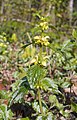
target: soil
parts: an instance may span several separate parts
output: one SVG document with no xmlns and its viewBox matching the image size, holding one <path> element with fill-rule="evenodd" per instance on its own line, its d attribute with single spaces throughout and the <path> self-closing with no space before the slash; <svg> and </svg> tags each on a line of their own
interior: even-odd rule
<svg viewBox="0 0 77 120">
<path fill-rule="evenodd" d="M 14 116 L 12 116 L 16 119 L 15 120 L 19 118 L 23 118 L 28 117 L 31 119 L 29 120 L 35 120 L 37 118 L 31 115 L 35 113 L 37 113 L 33 110 L 32 106 L 26 103 L 24 104 L 20 103 L 16 103 L 12 105 L 11 104 L 10 108 L 14 114 Z"/>
</svg>

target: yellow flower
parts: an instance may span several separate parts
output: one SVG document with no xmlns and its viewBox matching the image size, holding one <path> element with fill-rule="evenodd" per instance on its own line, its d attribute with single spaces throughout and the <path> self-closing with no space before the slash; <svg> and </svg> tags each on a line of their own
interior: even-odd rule
<svg viewBox="0 0 77 120">
<path fill-rule="evenodd" d="M 0 47 L 1 47 L 5 44 L 2 43 L 0 43 Z"/>
<path fill-rule="evenodd" d="M 42 30 L 47 30 L 48 28 L 48 23 L 46 22 L 41 22 L 40 25 L 42 28 Z"/>
<path fill-rule="evenodd" d="M 7 40 L 6 37 L 3 37 L 3 40 L 6 41 Z"/>
<path fill-rule="evenodd" d="M 49 45 L 48 38 L 49 40 L 49 36 L 35 36 L 34 39 L 36 44 L 38 44 L 45 45 L 45 46 Z"/>
<path fill-rule="evenodd" d="M 17 40 L 17 35 L 14 33 L 13 32 L 11 39 L 11 40 L 16 42 Z"/>
<path fill-rule="evenodd" d="M 33 38 L 37 40 L 38 38 L 39 40 L 41 36 L 36 36 Z"/>
<path fill-rule="evenodd" d="M 4 43 L 0 43 L 0 47 L 7 47 Z"/>
</svg>

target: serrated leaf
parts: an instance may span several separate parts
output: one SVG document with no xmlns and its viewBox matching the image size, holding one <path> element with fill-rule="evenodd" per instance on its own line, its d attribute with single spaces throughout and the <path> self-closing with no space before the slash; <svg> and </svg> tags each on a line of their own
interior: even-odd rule
<svg viewBox="0 0 77 120">
<path fill-rule="evenodd" d="M 48 90 L 50 89 L 48 88 L 52 88 L 53 90 L 53 88 L 57 89 L 58 87 L 54 81 L 49 78 L 45 78 L 41 80 L 40 83 L 40 87 L 41 85 L 43 89 Z"/>
<path fill-rule="evenodd" d="M 64 40 L 61 50 L 62 52 L 69 51 L 71 51 L 74 45 L 74 43 L 73 43 L 69 40 L 65 41 Z"/>
<path fill-rule="evenodd" d="M 38 87 L 38 81 L 39 81 L 45 77 L 46 75 L 46 69 L 43 68 L 38 65 L 34 65 L 30 67 L 30 68 L 27 72 L 27 77 L 29 82 L 31 86 L 32 87 L 36 87 L 36 84 Z"/>
</svg>

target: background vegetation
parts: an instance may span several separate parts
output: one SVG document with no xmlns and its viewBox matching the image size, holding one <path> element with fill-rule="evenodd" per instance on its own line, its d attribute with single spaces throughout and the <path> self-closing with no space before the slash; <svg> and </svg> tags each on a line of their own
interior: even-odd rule
<svg viewBox="0 0 77 120">
<path fill-rule="evenodd" d="M 77 1 L 75 0 L 21 0 L 1 0 L 0 3 L 0 120 L 38 120 L 76 120 L 77 116 Z"/>
</svg>

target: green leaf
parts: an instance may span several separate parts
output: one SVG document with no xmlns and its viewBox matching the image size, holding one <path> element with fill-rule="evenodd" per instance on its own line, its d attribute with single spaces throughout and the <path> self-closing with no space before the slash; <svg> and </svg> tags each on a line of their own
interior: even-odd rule
<svg viewBox="0 0 77 120">
<path fill-rule="evenodd" d="M 71 106 L 72 111 L 77 112 L 77 104 L 73 102 L 72 101 Z"/>
<path fill-rule="evenodd" d="M 65 82 L 60 86 L 63 88 L 68 88 L 70 86 L 70 82 Z"/>
<path fill-rule="evenodd" d="M 49 78 L 45 78 L 41 80 L 40 83 L 40 87 L 41 87 L 45 90 L 49 90 L 50 88 L 54 89 L 53 88 L 57 89 L 58 87 L 54 81 Z"/>
<path fill-rule="evenodd" d="M 68 116 L 69 118 L 69 113 L 65 111 L 62 109 L 61 108 L 60 112 L 63 116 L 67 118 Z"/>
<path fill-rule="evenodd" d="M 50 111 L 47 115 L 47 120 L 54 120 L 55 119 L 52 113 Z"/>
<path fill-rule="evenodd" d="M 51 112 L 46 113 L 48 114 L 40 115 L 42 114 L 38 115 L 38 116 L 36 120 L 55 120 L 55 118 Z"/>
<path fill-rule="evenodd" d="M 31 120 L 27 117 L 25 118 L 20 118 L 16 120 Z"/>
<path fill-rule="evenodd" d="M 49 101 L 52 105 L 56 106 L 59 110 L 63 109 L 63 104 L 60 104 L 58 101 L 57 97 L 54 95 L 50 95 L 49 97 Z"/>
<path fill-rule="evenodd" d="M 6 91 L 5 90 L 1 90 L 0 93 L 0 99 L 7 99 L 8 97 L 8 95 Z"/>
<path fill-rule="evenodd" d="M 72 49 L 74 45 L 74 43 L 73 43 L 69 40 L 65 41 L 64 40 L 61 50 L 62 52 L 71 51 L 72 51 Z"/>
<path fill-rule="evenodd" d="M 34 101 L 32 104 L 33 109 L 38 113 L 40 113 L 40 109 L 39 105 L 37 101 Z"/>
<path fill-rule="evenodd" d="M 76 40 L 77 38 L 77 32 L 74 28 L 73 30 L 72 35 Z"/>
<path fill-rule="evenodd" d="M 41 115 L 39 116 L 38 116 L 36 120 L 44 120 L 46 119 L 42 119 L 42 115 Z"/>
<path fill-rule="evenodd" d="M 49 101 L 51 104 L 55 104 L 57 101 L 58 103 L 58 101 L 55 95 L 50 95 L 49 97 Z"/>
<path fill-rule="evenodd" d="M 0 120 L 10 120 L 12 118 L 13 114 L 11 111 L 12 110 L 8 110 L 7 105 L 3 104 L 1 105 L 0 106 Z"/>
<path fill-rule="evenodd" d="M 32 106 L 34 110 L 38 113 L 40 113 L 40 109 L 38 101 L 34 101 L 34 103 L 32 103 Z M 46 112 L 48 108 L 48 107 L 45 102 L 45 101 L 42 100 L 42 104 L 43 112 L 46 113 Z"/>
<path fill-rule="evenodd" d="M 38 65 L 35 65 L 31 66 L 29 70 L 27 72 L 27 76 L 29 83 L 32 89 L 33 88 L 37 86 L 39 86 L 39 84 L 38 84 L 41 80 L 42 79 L 46 76 L 46 69 L 45 69 Z"/>
</svg>

